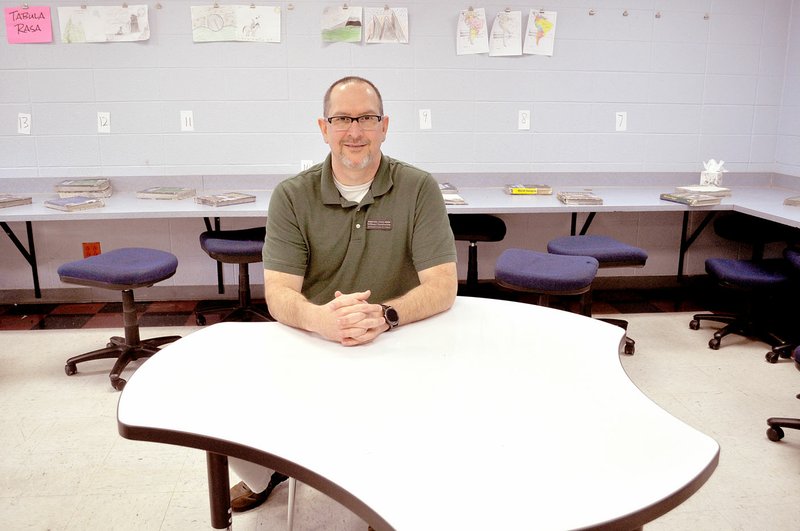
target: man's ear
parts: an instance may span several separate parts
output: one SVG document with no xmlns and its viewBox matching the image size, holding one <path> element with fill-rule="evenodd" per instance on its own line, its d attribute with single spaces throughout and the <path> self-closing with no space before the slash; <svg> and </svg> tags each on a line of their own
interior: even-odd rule
<svg viewBox="0 0 800 531">
<path fill-rule="evenodd" d="M 323 118 L 318 118 L 318 126 L 322 134 L 325 143 L 329 145 L 328 136 L 328 129 L 329 123 Z"/>
</svg>

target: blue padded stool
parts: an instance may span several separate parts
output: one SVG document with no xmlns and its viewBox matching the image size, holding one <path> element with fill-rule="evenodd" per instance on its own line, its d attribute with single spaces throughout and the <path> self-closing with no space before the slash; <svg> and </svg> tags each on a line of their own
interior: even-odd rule
<svg viewBox="0 0 800 531">
<path fill-rule="evenodd" d="M 598 235 L 573 235 L 554 239 L 548 242 L 547 248 L 549 253 L 561 255 L 574 255 L 591 256 L 598 260 L 601 268 L 622 267 L 643 267 L 647 261 L 648 255 L 646 251 L 640 248 L 626 244 L 608 236 Z M 625 354 L 633 355 L 635 351 L 635 341 L 626 334 L 624 350 Z M 628 322 L 621 319 L 601 319 L 604 321 L 615 325 L 627 330 Z"/>
<path fill-rule="evenodd" d="M 448 219 L 456 241 L 469 241 L 468 256 L 468 266 L 465 287 L 465 294 L 470 295 L 475 294 L 478 286 L 478 271 L 477 242 L 495 242 L 503 240 L 506 233 L 506 226 L 502 219 L 489 214 L 450 214 Z"/>
<path fill-rule="evenodd" d="M 549 296 L 581 296 L 581 313 L 589 317 L 591 306 L 591 284 L 597 272 L 599 265 L 596 259 L 586 256 L 563 256 L 522 249 L 513 248 L 503 251 L 496 262 L 495 277 L 499 286 L 515 291 L 539 294 L 539 305 L 549 306 Z"/>
<path fill-rule="evenodd" d="M 202 233 L 199 238 L 201 247 L 210 257 L 220 262 L 238 264 L 238 300 L 233 303 L 213 301 L 209 304 L 200 304 L 196 310 L 196 321 L 198 325 L 205 325 L 207 313 L 224 314 L 223 321 L 273 321 L 267 310 L 252 305 L 249 275 L 249 263 L 262 263 L 262 250 L 265 238 L 265 227 L 233 230 L 207 231 Z"/>
<path fill-rule="evenodd" d="M 177 269 L 178 261 L 173 254 L 159 250 L 144 248 L 121 248 L 80 260 L 60 265 L 57 271 L 63 282 L 112 290 L 118 290 L 122 292 L 124 331 L 125 337 L 112 336 L 106 347 L 69 358 L 65 364 L 66 375 L 74 375 L 77 371 L 76 363 L 100 359 L 117 358 L 109 376 L 112 387 L 117 390 L 121 390 L 127 382 L 119 376 L 131 361 L 152 356 L 163 345 L 177 340 L 181 336 L 165 336 L 141 341 L 133 292 L 134 288 L 147 287 L 173 276 Z"/>
<path fill-rule="evenodd" d="M 783 259 L 749 260 L 714 258 L 705 260 L 706 272 L 723 287 L 735 289 L 747 294 L 742 298 L 747 306 L 743 314 L 695 314 L 688 326 L 693 330 L 699 329 L 701 321 L 713 321 L 725 324 L 723 328 L 716 331 L 709 343 L 709 348 L 716 350 L 720 348 L 721 339 L 730 334 L 735 334 L 758 339 L 770 345 L 771 349 L 766 355 L 766 360 L 774 364 L 781 357 L 788 358 L 791 354 L 792 345 L 786 342 L 773 331 L 771 319 L 762 315 L 769 306 L 770 298 L 783 292 L 789 288 L 791 282 L 789 261 Z"/>
</svg>

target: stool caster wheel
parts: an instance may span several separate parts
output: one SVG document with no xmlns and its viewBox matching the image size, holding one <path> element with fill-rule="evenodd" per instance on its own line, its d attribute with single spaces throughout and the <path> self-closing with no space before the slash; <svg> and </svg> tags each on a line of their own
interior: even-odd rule
<svg viewBox="0 0 800 531">
<path fill-rule="evenodd" d="M 700 328 L 700 324 L 698 320 L 694 319 L 692 320 L 691 320 L 689 324 L 689 328 L 692 330 L 697 330 Z"/>
<path fill-rule="evenodd" d="M 111 382 L 112 387 L 117 391 L 122 391 L 125 386 L 127 382 L 123 379 L 122 378 L 118 378 L 116 379 L 112 379 Z"/>
<path fill-rule="evenodd" d="M 77 373 L 77 368 L 75 364 L 66 364 L 65 367 L 65 372 L 67 376 L 71 376 Z"/>
<path fill-rule="evenodd" d="M 709 342 L 708 344 L 709 348 L 713 349 L 714 350 L 718 350 L 720 347 L 720 340 L 717 338 L 712 338 Z"/>
<path fill-rule="evenodd" d="M 766 353 L 765 357 L 766 361 L 773 364 L 777 362 L 779 358 L 779 354 L 773 351 L 770 351 Z"/>
<path fill-rule="evenodd" d="M 206 320 L 205 316 L 201 314 L 197 314 L 196 317 L 196 324 L 199 326 L 203 326 L 206 324 Z"/>
<path fill-rule="evenodd" d="M 776 426 L 772 426 L 768 428 L 766 434 L 770 441 L 776 442 L 781 440 L 784 436 L 784 431 L 780 427 Z"/>
<path fill-rule="evenodd" d="M 633 355 L 635 352 L 635 345 L 626 343 L 624 347 L 624 353 L 627 355 Z"/>
</svg>

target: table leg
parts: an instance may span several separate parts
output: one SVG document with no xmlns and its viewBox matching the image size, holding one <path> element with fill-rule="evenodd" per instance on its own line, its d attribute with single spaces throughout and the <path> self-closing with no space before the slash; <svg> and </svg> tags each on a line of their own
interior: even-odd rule
<svg viewBox="0 0 800 531">
<path fill-rule="evenodd" d="M 211 515 L 211 524 L 214 529 L 232 529 L 232 514 L 230 504 L 230 490 L 228 464 L 228 460 L 227 456 L 211 452 L 207 452 L 207 467 L 209 486 L 209 495 Z"/>
<path fill-rule="evenodd" d="M 26 221 L 26 228 L 28 243 L 28 249 L 25 248 L 11 229 L 6 222 L 0 222 L 0 224 L 9 238 L 29 264 L 32 272 L 35 298 L 41 298 L 41 291 L 39 281 L 38 271 L 32 226 L 31 221 Z"/>
<path fill-rule="evenodd" d="M 681 236 L 679 256 L 677 278 L 680 284 L 683 280 L 684 274 L 684 267 L 685 255 L 689 248 L 710 222 L 717 212 L 709 211 L 701 222 L 691 235 L 687 237 L 689 214 L 691 213 L 688 210 L 683 212 L 683 216 Z"/>
<path fill-rule="evenodd" d="M 581 235 L 585 235 L 589 228 L 597 212 L 590 212 L 585 220 L 583 225 L 579 234 Z M 570 235 L 575 237 L 577 228 L 577 212 L 573 212 L 571 215 L 571 222 Z"/>
</svg>

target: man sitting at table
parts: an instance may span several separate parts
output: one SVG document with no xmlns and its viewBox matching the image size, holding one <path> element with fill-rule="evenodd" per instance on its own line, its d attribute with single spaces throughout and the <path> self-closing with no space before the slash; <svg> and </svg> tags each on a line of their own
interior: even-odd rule
<svg viewBox="0 0 800 531">
<path fill-rule="evenodd" d="M 323 117 L 318 119 L 319 128 L 331 151 L 325 161 L 279 184 L 272 194 L 268 213 L 266 238 L 263 253 L 265 296 L 271 315 L 282 324 L 314 332 L 326 339 L 348 346 L 364 345 L 397 326 L 420 320 L 451 308 L 457 292 L 456 250 L 442 195 L 431 174 L 381 154 L 381 146 L 386 137 L 390 118 L 384 115 L 382 97 L 373 83 L 361 77 L 346 77 L 333 83 L 324 96 Z M 231 458 L 230 465 L 243 481 L 231 489 L 232 509 L 241 512 L 259 506 L 286 476 L 269 470 L 259 465 Z"/>
</svg>

